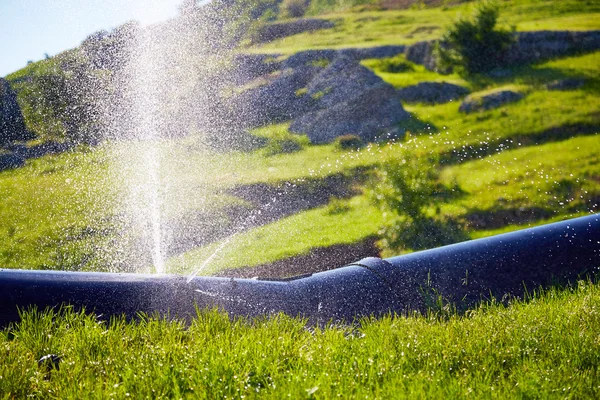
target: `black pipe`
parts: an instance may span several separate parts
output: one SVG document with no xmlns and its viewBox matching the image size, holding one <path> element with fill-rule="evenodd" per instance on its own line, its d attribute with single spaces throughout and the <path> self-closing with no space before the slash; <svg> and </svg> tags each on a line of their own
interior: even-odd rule
<svg viewBox="0 0 600 400">
<path fill-rule="evenodd" d="M 521 296 L 525 290 L 595 275 L 600 271 L 600 213 L 566 221 L 386 259 L 367 258 L 345 267 L 281 281 L 200 277 L 189 280 L 182 276 L 14 270 L 0 270 L 0 327 L 19 320 L 18 310 L 36 306 L 40 309 L 68 304 L 105 316 L 120 315 L 135 317 L 139 312 L 185 318 L 195 315 L 197 309 L 220 307 L 233 316 L 258 316 L 281 312 L 294 316 L 304 316 L 315 322 L 350 321 L 361 316 L 380 316 L 391 312 L 402 313 L 423 309 L 440 296 L 447 302 L 467 306 L 491 296 L 500 299 L 506 295 Z"/>
</svg>

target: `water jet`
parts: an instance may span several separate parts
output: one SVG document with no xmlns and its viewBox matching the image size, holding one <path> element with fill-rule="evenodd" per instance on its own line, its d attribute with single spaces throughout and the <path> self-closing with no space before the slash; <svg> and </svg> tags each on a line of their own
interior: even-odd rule
<svg viewBox="0 0 600 400">
<path fill-rule="evenodd" d="M 67 304 L 105 317 L 123 315 L 133 318 L 142 313 L 181 318 L 192 318 L 199 309 L 219 307 L 232 316 L 257 317 L 281 312 L 293 316 L 301 316 L 315 322 L 342 321 L 350 322 L 356 318 L 427 309 L 430 295 L 440 296 L 447 302 L 467 306 L 492 297 L 499 299 L 506 295 L 521 296 L 528 290 L 555 284 L 562 284 L 597 274 L 600 267 L 600 213 L 583 217 L 386 259 L 367 258 L 347 266 L 323 272 L 281 280 L 196 277 L 188 280 L 185 276 L 118 273 L 0 270 L 0 326 L 19 321 L 19 311 L 34 306 L 43 309 Z"/>
</svg>

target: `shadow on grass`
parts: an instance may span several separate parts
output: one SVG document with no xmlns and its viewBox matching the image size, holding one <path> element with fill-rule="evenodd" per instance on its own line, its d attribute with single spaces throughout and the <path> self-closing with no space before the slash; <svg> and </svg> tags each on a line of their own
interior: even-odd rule
<svg viewBox="0 0 600 400">
<path fill-rule="evenodd" d="M 424 121 L 420 119 L 413 113 L 411 113 L 409 118 L 397 125 L 411 135 L 415 135 L 417 136 L 425 134 L 430 134 L 439 133 L 439 128 L 431 122 Z"/>
<path fill-rule="evenodd" d="M 546 143 L 557 142 L 579 136 L 594 135 L 600 132 L 600 115 L 598 115 L 598 123 L 582 123 L 570 124 L 551 128 L 535 133 L 518 133 L 500 140 L 464 145 L 440 154 L 440 163 L 444 165 L 451 165 L 475 159 L 479 159 L 505 151 L 510 149 L 541 145 Z"/>
<path fill-rule="evenodd" d="M 579 89 L 591 93 L 600 93 L 600 80 L 582 74 L 581 70 L 566 68 L 562 69 L 549 67 L 538 67 L 534 64 L 531 64 L 494 70 L 487 74 L 478 74 L 465 77 L 475 91 L 482 90 L 492 86 L 515 84 L 519 84 L 537 87 L 541 87 L 555 81 L 575 78 L 584 80 L 585 84 Z"/>
</svg>

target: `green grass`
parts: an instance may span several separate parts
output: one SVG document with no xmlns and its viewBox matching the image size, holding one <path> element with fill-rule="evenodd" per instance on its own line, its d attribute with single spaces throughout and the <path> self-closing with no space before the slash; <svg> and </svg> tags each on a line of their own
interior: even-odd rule
<svg viewBox="0 0 600 400">
<path fill-rule="evenodd" d="M 600 52 L 507 69 L 503 77 L 440 75 L 413 65 L 413 71 L 398 73 L 385 72 L 380 60 L 366 60 L 362 63 L 397 88 L 425 81 L 447 81 L 468 87 L 475 97 L 505 88 L 519 89 L 526 98 L 495 110 L 466 114 L 458 112 L 459 102 L 437 105 L 405 104 L 414 117 L 405 124 L 410 138 L 396 143 L 370 145 L 358 151 L 339 151 L 335 145 L 310 145 L 304 136 L 290 134 L 286 123 L 258 128 L 251 133 L 267 140 L 266 147 L 249 152 L 214 153 L 208 149 L 201 134 L 154 143 L 155 149 L 135 143 L 120 142 L 29 160 L 24 168 L 0 172 L 0 268 L 103 270 L 124 266 L 148 267 L 147 255 L 135 252 L 145 227 L 129 225 L 129 194 L 121 189 L 141 180 L 139 174 L 148 172 L 145 157 L 155 151 L 161 155 L 160 182 L 161 211 L 164 220 L 214 226 L 235 226 L 226 210 L 253 206 L 228 191 L 247 184 L 300 185 L 340 174 L 346 176 L 373 169 L 408 152 L 419 156 L 434 153 L 441 157 L 441 181 L 459 192 L 440 206 L 444 214 L 471 220 L 474 216 L 496 222 L 521 210 L 534 210 L 531 218 L 514 217 L 505 224 L 471 225 L 469 237 L 477 238 L 596 212 L 600 197 L 600 101 Z M 582 281 L 573 289 L 550 289 L 527 300 L 481 306 L 460 315 L 446 309 L 433 311 L 427 316 L 398 316 L 364 321 L 352 326 L 306 327 L 304 321 L 280 316 L 251 321 L 231 320 L 219 312 L 203 311 L 189 325 L 146 317 L 131 323 L 118 318 L 107 322 L 68 310 L 59 313 L 28 311 L 20 324 L 0 331 L 0 399 L 31 397 L 40 398 L 332 398 L 598 398 L 600 375 L 600 284 Z M 333 245 L 358 243 L 378 234 L 384 217 L 373 207 L 364 193 L 347 199 L 332 198 L 329 203 L 194 249 L 167 260 L 170 272 L 210 274 L 226 268 L 254 266 L 304 254 Z M 334 19 L 337 27 L 276 41 L 251 50 L 289 53 L 310 48 L 331 48 L 409 43 L 439 37 L 443 27 L 471 6 L 385 11 L 341 11 L 318 17 Z M 593 1 L 501 1 L 503 22 L 520 30 L 545 29 L 600 29 L 600 3 Z M 40 61 L 7 77 L 15 86 L 24 85 L 28 76 L 54 69 L 52 61 Z M 585 78 L 583 89 L 547 92 L 546 83 L 569 77 Z M 35 361 L 48 353 L 62 356 L 59 370 L 48 371 Z M 61 136 L 40 118 L 31 120 L 49 133 L 38 140 Z M 364 190 L 377 183 L 360 178 L 353 189 Z M 138 208 L 145 209 L 147 199 L 137 199 Z M 294 142 L 293 152 L 286 152 L 288 142 Z M 275 202 L 288 200 L 284 193 Z"/>
<path fill-rule="evenodd" d="M 92 237 L 108 228 L 106 219 L 111 215 L 111 203 L 117 194 L 107 179 L 108 167 L 102 151 L 91 152 L 83 149 L 75 152 L 29 161 L 27 166 L 17 170 L 0 172 L 0 264 L 4 268 L 79 269 L 85 263 L 83 259 L 93 249 L 87 248 Z"/>
<path fill-rule="evenodd" d="M 168 265 L 169 271 L 183 273 L 198 273 L 202 275 L 209 275 L 221 270 L 265 264 L 290 257 L 306 254 L 313 249 L 323 248 L 338 244 L 354 244 L 376 234 L 382 222 L 381 214 L 362 196 L 347 200 L 338 200 L 335 206 L 325 206 L 299 213 L 230 238 L 186 253 L 171 259 Z M 214 254 L 204 269 L 197 269 Z"/>
<path fill-rule="evenodd" d="M 347 174 L 358 168 L 373 168 L 397 156 L 397 145 L 416 153 L 439 153 L 446 159 L 445 182 L 456 181 L 466 194 L 442 206 L 445 212 L 458 216 L 524 207 L 546 210 L 544 220 L 554 213 L 565 218 L 596 209 L 590 202 L 600 194 L 594 153 L 598 148 L 598 92 L 600 52 L 555 60 L 531 66 L 514 68 L 503 78 L 477 77 L 464 83 L 478 94 L 501 88 L 518 88 L 528 94 L 523 100 L 498 109 L 465 115 L 458 112 L 458 102 L 432 106 L 415 104 L 406 107 L 415 117 L 408 124 L 412 139 L 404 143 L 370 146 L 359 151 L 339 152 L 334 145 L 307 145 L 305 138 L 288 133 L 286 123 L 254 130 L 254 134 L 276 144 L 290 139 L 301 144 L 294 153 L 278 153 L 273 145 L 251 152 L 214 153 L 207 150 L 200 135 L 160 143 L 162 162 L 161 180 L 171 184 L 161 188 L 162 212 L 165 219 L 185 219 L 197 212 L 213 214 L 212 224 L 229 224 L 222 210 L 232 206 L 250 207 L 226 191 L 239 185 L 297 183 L 341 173 Z M 23 169 L 0 172 L 0 262 L 4 268 L 65 269 L 105 269 L 130 262 L 127 249 L 132 249 L 139 234 L 123 224 L 123 204 L 127 199 L 116 189 L 136 173 L 128 167 L 141 164 L 132 160 L 144 156 L 137 143 L 120 142 L 91 151 L 83 150 L 32 160 Z M 370 220 L 361 216 L 360 209 L 366 207 L 366 198 L 355 199 L 349 211 L 331 215 L 327 213 L 327 207 L 303 212 L 263 228 L 238 235 L 205 271 L 261 264 L 334 244 L 358 242 L 379 230 L 380 216 L 369 210 Z M 194 270 L 219 244 L 214 244 L 183 255 L 170 263 L 176 271 Z M 587 81 L 582 90 L 549 93 L 543 85 L 563 77 L 583 77 Z M 389 73 L 385 79 L 392 82 L 416 82 L 427 73 L 427 80 L 444 80 L 444 76 L 417 69 L 407 73 Z M 538 157 L 553 178 L 547 182 L 541 179 L 531 163 L 512 161 L 515 157 L 519 160 Z M 497 230 L 471 231 L 472 238 Z M 571 171 L 575 177 L 563 176 L 564 171 Z M 511 230 L 523 224 L 516 220 Z M 527 176 L 537 177 L 530 183 Z"/>
<path fill-rule="evenodd" d="M 466 194 L 452 205 L 461 206 L 468 210 L 514 209 L 532 207 L 540 207 L 557 214 L 579 211 L 583 212 L 595 210 L 594 204 L 600 193 L 600 161 L 597 156 L 600 149 L 600 137 L 594 136 L 574 138 L 561 142 L 521 148 L 503 152 L 494 156 L 450 167 L 443 171 L 443 181 L 457 183 Z"/>
<path fill-rule="evenodd" d="M 458 85 L 467 86 L 471 85 L 466 80 L 455 73 L 447 75 L 442 75 L 428 70 L 423 66 L 406 61 L 406 64 L 412 66 L 412 71 L 408 72 L 395 73 L 384 71 L 382 69 L 382 60 L 376 59 L 368 59 L 362 61 L 361 64 L 371 69 L 386 82 L 398 88 L 415 85 L 421 82 L 427 81 L 430 82 L 446 82 Z M 393 58 L 402 60 L 406 58 L 402 55 Z"/>
<path fill-rule="evenodd" d="M 30 396 L 38 398 L 274 398 L 465 398 L 596 398 L 600 392 L 600 341 L 597 333 L 600 322 L 600 286 L 581 280 L 576 288 L 564 290 L 554 289 L 535 294 L 527 301 L 512 301 L 509 306 L 485 305 L 461 315 L 432 313 L 428 316 L 400 316 L 361 321 L 358 325 L 308 329 L 301 320 L 278 316 L 255 321 L 233 320 L 218 312 L 202 312 L 189 325 L 150 318 L 128 323 L 119 318 L 106 322 L 67 309 L 57 313 L 28 311 L 20 324 L 0 332 L 0 392 L 5 399 Z M 39 368 L 36 361 L 47 353 L 61 356 L 60 369 Z"/>
<path fill-rule="evenodd" d="M 353 12 L 343 11 L 320 14 L 315 17 L 329 19 L 335 22 L 335 27 L 296 35 L 284 38 L 251 48 L 251 51 L 290 54 L 307 49 L 324 48 L 364 47 L 399 44 L 410 44 L 420 41 L 440 38 L 445 27 L 451 23 L 460 15 L 469 14 L 473 8 L 472 2 L 455 6 L 420 9 L 392 10 Z M 518 31 L 543 30 L 587 30 L 600 28 L 600 8 L 596 1 L 520 0 L 500 1 L 502 24 L 515 26 Z"/>
</svg>

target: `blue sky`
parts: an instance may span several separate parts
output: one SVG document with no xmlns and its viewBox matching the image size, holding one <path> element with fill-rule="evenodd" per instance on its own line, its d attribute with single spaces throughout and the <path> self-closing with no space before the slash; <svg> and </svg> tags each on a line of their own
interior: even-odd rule
<svg viewBox="0 0 600 400">
<path fill-rule="evenodd" d="M 51 56 L 77 46 L 90 34 L 101 29 L 109 30 L 129 20 L 136 20 L 145 25 L 168 19 L 176 15 L 178 6 L 183 0 L 0 0 L 0 78 L 25 66 L 29 60 L 34 61 L 41 60 L 46 52 Z"/>
</svg>

